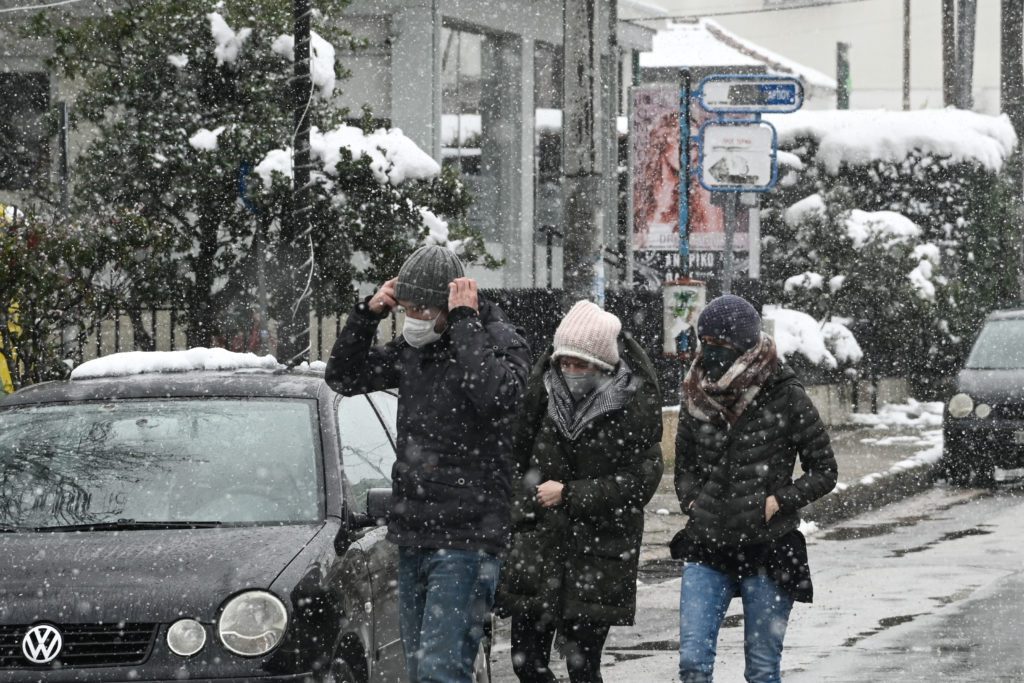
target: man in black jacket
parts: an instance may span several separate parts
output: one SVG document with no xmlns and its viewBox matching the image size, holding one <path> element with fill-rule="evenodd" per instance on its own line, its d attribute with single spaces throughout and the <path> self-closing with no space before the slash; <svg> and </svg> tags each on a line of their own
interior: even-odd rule
<svg viewBox="0 0 1024 683">
<path fill-rule="evenodd" d="M 419 248 L 402 266 L 397 276 L 355 307 L 334 347 L 324 376 L 330 387 L 346 396 L 387 388 L 399 387 L 397 462 L 393 470 L 393 501 L 387 538 L 399 545 L 399 590 L 401 631 L 411 683 L 469 683 L 486 616 L 492 607 L 500 566 L 499 555 L 507 545 L 510 525 L 511 439 L 516 409 L 529 372 L 529 349 L 520 331 L 511 325 L 498 307 L 478 296 L 475 280 L 466 278 L 458 256 L 442 246 L 428 246 Z M 372 346 L 378 322 L 399 306 L 406 314 L 402 336 L 384 346 Z"/>
</svg>

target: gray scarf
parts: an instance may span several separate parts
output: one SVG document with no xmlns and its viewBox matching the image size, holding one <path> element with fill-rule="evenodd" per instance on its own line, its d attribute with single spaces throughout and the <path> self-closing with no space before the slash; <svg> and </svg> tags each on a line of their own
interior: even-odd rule
<svg viewBox="0 0 1024 683">
<path fill-rule="evenodd" d="M 553 363 L 544 374 L 544 382 L 548 395 L 548 413 L 563 436 L 571 441 L 577 439 L 587 426 L 603 414 L 624 408 L 641 383 L 641 379 L 632 373 L 624 361 L 620 361 L 617 370 L 601 385 L 577 403 L 573 399 L 564 379 Z"/>
</svg>

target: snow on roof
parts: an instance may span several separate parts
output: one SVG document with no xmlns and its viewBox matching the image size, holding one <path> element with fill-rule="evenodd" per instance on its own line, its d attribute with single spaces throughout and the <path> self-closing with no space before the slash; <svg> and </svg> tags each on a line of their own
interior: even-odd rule
<svg viewBox="0 0 1024 683">
<path fill-rule="evenodd" d="M 829 173 L 836 174 L 843 165 L 865 165 L 878 160 L 901 162 L 913 151 L 949 158 L 955 162 L 975 162 L 997 173 L 1016 147 L 1018 140 L 1007 115 L 992 116 L 953 108 L 933 110 L 899 111 L 871 110 L 805 110 L 783 115 L 769 115 L 764 117 L 777 129 L 780 147 L 794 146 L 802 138 L 813 138 L 818 144 L 816 159 Z"/>
<path fill-rule="evenodd" d="M 752 66 L 765 67 L 770 74 L 797 76 L 806 86 L 830 90 L 834 90 L 838 87 L 835 79 L 817 70 L 799 63 L 745 39 L 727 30 L 714 20 L 698 19 L 691 21 L 678 21 L 657 32 L 653 38 L 652 51 L 640 54 L 640 66 L 646 68 L 673 67 L 719 67 Z"/>
<path fill-rule="evenodd" d="M 162 373 L 177 373 L 195 371 L 254 369 L 276 370 L 284 367 L 272 356 L 258 356 L 252 353 L 239 353 L 220 348 L 197 347 L 189 350 L 164 352 L 125 352 L 112 354 L 84 362 L 72 371 L 70 379 L 75 380 L 108 377 L 119 377 L 139 374 Z"/>
<path fill-rule="evenodd" d="M 641 17 L 646 18 L 663 17 L 668 15 L 668 10 L 661 6 L 652 2 L 645 0 L 618 0 L 619 17 L 623 19 Z"/>
<path fill-rule="evenodd" d="M 799 353 L 816 365 L 822 365 L 834 369 L 843 364 L 859 362 L 864 355 L 852 332 L 842 324 L 836 321 L 831 321 L 821 324 L 807 313 L 772 305 L 763 308 L 763 319 L 774 321 L 773 337 L 776 344 L 778 356 L 784 359 Z"/>
</svg>

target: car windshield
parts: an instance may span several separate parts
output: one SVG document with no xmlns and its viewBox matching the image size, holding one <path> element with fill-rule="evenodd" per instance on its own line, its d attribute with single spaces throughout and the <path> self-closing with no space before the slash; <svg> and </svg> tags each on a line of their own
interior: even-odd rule
<svg viewBox="0 0 1024 683">
<path fill-rule="evenodd" d="M 966 367 L 972 369 L 1024 369 L 1024 319 L 989 320 L 984 326 L 966 362 Z"/>
<path fill-rule="evenodd" d="M 221 399 L 169 399 L 45 405 L 0 411 L 0 526 L 24 529 L 92 525 L 200 522 L 248 524 L 309 522 L 322 519 L 322 494 L 315 403 L 307 400 Z"/>
</svg>

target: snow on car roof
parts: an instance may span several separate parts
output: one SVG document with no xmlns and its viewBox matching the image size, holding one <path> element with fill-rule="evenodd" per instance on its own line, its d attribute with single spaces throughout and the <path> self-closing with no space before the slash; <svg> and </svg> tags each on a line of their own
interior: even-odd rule
<svg viewBox="0 0 1024 683">
<path fill-rule="evenodd" d="M 196 371 L 227 371 L 245 369 L 279 370 L 285 367 L 272 356 L 259 356 L 253 353 L 239 353 L 220 348 L 197 347 L 192 349 L 166 352 L 121 352 L 86 361 L 74 369 L 71 374 L 72 380 L 125 376 L 152 373 L 178 373 Z"/>
</svg>

